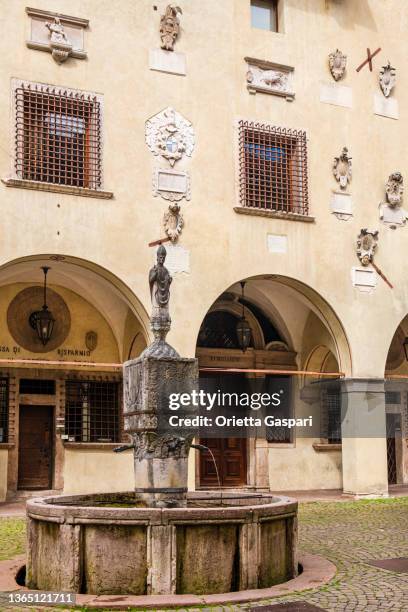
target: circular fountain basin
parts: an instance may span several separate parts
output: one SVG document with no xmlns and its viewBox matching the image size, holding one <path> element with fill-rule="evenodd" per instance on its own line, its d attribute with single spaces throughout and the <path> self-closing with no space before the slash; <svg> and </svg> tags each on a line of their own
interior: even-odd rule
<svg viewBox="0 0 408 612">
<path fill-rule="evenodd" d="M 47 591 L 66 591 L 99 595 L 112 594 L 206 594 L 265 588 L 288 581 L 297 575 L 297 501 L 268 494 L 201 492 L 188 493 L 187 507 L 181 508 L 147 508 L 130 493 L 97 494 L 38 498 L 27 501 L 28 531 L 28 550 L 26 584 L 29 588 Z"/>
</svg>

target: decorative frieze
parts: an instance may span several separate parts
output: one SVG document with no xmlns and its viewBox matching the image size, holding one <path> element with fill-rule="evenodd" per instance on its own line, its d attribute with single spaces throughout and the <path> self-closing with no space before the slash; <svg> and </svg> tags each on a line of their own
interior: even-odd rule
<svg viewBox="0 0 408 612">
<path fill-rule="evenodd" d="M 292 101 L 295 97 L 293 82 L 293 77 L 294 69 L 293 67 L 262 60 L 246 57 L 247 69 L 246 78 L 248 90 L 252 93 L 262 92 L 278 96 L 285 97 L 288 101 Z"/>
<path fill-rule="evenodd" d="M 191 157 L 194 147 L 194 131 L 191 123 L 187 120 L 179 113 L 172 108 L 168 107 L 148 120 L 146 123 L 145 135 L 146 143 L 153 154 L 159 156 L 168 161 L 171 166 L 172 166 L 185 155 Z"/>
<path fill-rule="evenodd" d="M 70 57 L 78 59 L 85 59 L 87 55 L 84 49 L 84 30 L 89 26 L 89 20 L 70 16 L 53 12 L 30 8 L 26 8 L 26 12 L 30 19 L 30 39 L 26 42 L 29 48 L 47 52 L 52 54 L 53 59 L 59 64 L 64 62 Z"/>
<path fill-rule="evenodd" d="M 333 78 L 336 82 L 340 80 L 344 77 L 346 69 L 347 63 L 347 56 L 338 49 L 334 52 L 330 53 L 329 58 L 329 68 Z"/>
</svg>

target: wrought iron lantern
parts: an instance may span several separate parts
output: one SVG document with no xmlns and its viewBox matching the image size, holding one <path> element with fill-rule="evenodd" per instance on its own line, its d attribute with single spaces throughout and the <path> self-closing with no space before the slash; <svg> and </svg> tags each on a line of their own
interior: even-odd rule
<svg viewBox="0 0 408 612">
<path fill-rule="evenodd" d="M 242 293 L 242 315 L 237 325 L 236 330 L 238 342 L 239 346 L 244 353 L 249 346 L 251 339 L 251 329 L 248 322 L 245 317 L 244 310 L 244 294 L 245 280 L 240 282 Z"/>
<path fill-rule="evenodd" d="M 408 337 L 405 337 L 405 339 L 403 345 L 404 350 L 406 359 L 408 362 Z"/>
<path fill-rule="evenodd" d="M 44 346 L 48 343 L 51 338 L 55 322 L 52 312 L 48 309 L 46 297 L 47 283 L 47 274 L 50 268 L 45 266 L 42 268 L 44 275 L 44 301 L 42 309 L 40 311 L 36 311 L 31 314 L 29 318 L 29 322 L 32 328 L 36 330 L 38 337 Z"/>
</svg>

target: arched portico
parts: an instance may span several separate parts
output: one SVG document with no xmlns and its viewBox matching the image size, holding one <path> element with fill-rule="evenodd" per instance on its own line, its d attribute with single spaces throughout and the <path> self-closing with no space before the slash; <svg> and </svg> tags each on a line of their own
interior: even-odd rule
<svg viewBox="0 0 408 612">
<path fill-rule="evenodd" d="M 121 365 L 124 360 L 137 357 L 149 342 L 148 316 L 139 299 L 116 275 L 92 262 L 66 255 L 40 254 L 17 259 L 0 266 L 0 495 L 6 489 L 10 494 L 18 489 L 106 490 L 110 487 L 126 488 L 126 475 L 132 471 L 120 469 L 129 458 L 113 456 L 112 447 L 121 441 L 123 433 L 121 411 Z M 47 304 L 55 320 L 50 342 L 43 346 L 29 322 L 30 313 L 41 309 L 43 302 L 43 265 L 50 268 L 47 277 Z"/>
</svg>

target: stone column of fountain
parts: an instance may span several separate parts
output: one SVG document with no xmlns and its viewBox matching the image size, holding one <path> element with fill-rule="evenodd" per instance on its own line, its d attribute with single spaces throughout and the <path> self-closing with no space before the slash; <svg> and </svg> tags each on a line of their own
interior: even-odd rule
<svg viewBox="0 0 408 612">
<path fill-rule="evenodd" d="M 165 340 L 171 325 L 169 310 L 170 288 L 172 277 L 165 266 L 166 248 L 161 244 L 157 251 L 157 264 L 149 271 L 149 281 L 152 304 L 151 326 L 154 336 L 154 342 L 136 359 L 124 363 L 124 429 L 132 436 L 134 449 L 135 492 L 137 497 L 150 507 L 184 507 L 187 502 L 187 462 L 193 435 L 183 436 L 164 432 L 159 426 L 160 414 L 167 402 L 168 393 L 189 393 L 198 386 L 198 368 L 196 359 L 182 358 Z"/>
</svg>

